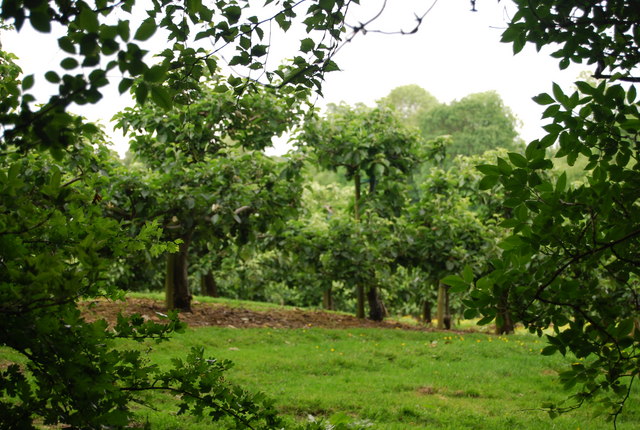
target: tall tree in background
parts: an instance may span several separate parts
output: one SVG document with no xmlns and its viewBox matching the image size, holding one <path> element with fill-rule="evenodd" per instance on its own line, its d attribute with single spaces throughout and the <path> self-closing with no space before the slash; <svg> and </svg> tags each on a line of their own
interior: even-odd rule
<svg viewBox="0 0 640 430">
<path fill-rule="evenodd" d="M 300 136 L 300 142 L 308 148 L 319 166 L 335 171 L 343 167 L 346 177 L 354 183 L 353 218 L 356 224 L 360 222 L 364 207 L 370 208 L 382 216 L 391 217 L 399 214 L 405 199 L 402 183 L 407 181 L 408 175 L 415 165 L 415 150 L 418 140 L 417 136 L 401 124 L 392 110 L 385 108 L 370 108 L 360 104 L 354 108 L 346 105 L 332 105 L 325 118 L 315 117 L 307 121 Z M 370 316 L 377 320 L 383 314 L 375 284 L 371 284 L 367 293 L 370 307 Z M 356 287 L 358 301 L 356 315 L 360 318 L 364 318 L 365 285 L 358 283 Z M 362 188 L 363 184 L 367 185 L 365 192 Z"/>
<path fill-rule="evenodd" d="M 509 108 L 505 106 L 500 96 L 494 90 L 482 93 L 472 94 L 449 104 L 442 104 L 422 113 L 417 120 L 417 124 L 424 138 L 429 139 L 444 135 L 451 135 L 452 144 L 447 148 L 447 153 L 452 159 L 456 154 L 467 155 L 481 154 L 486 151 L 501 147 L 511 150 L 518 150 L 519 146 L 516 129 L 518 121 Z"/>
<path fill-rule="evenodd" d="M 420 119 L 434 108 L 440 105 L 437 99 L 427 91 L 421 87 L 415 84 L 411 84 L 394 88 L 387 96 L 378 101 L 378 105 L 388 107 L 395 109 L 401 119 L 407 126 L 416 127 L 420 126 Z"/>
<path fill-rule="evenodd" d="M 220 80 L 213 77 L 208 88 L 203 85 L 203 91 L 192 95 L 190 104 L 184 107 L 176 106 L 169 110 L 148 104 L 129 108 L 117 115 L 119 127 L 132 133 L 131 149 L 151 170 L 146 173 L 147 192 L 155 195 L 154 203 L 136 216 L 161 220 L 165 239 L 179 241 L 179 252 L 168 254 L 165 281 L 167 308 L 190 311 L 191 293 L 188 283 L 189 250 L 194 241 L 220 241 L 225 244 L 234 238 L 244 244 L 259 231 L 265 231 L 270 223 L 281 222 L 297 209 L 301 193 L 300 178 L 294 171 L 293 164 L 278 163 L 257 151 L 271 145 L 271 139 L 289 129 L 300 114 L 299 106 L 284 95 L 279 96 L 269 89 L 256 90 L 239 98 L 227 91 L 214 91 L 214 87 L 220 87 Z M 128 196 L 125 202 L 129 205 L 144 205 L 143 201 L 134 201 Z M 233 145 L 242 149 L 232 149 Z"/>
</svg>

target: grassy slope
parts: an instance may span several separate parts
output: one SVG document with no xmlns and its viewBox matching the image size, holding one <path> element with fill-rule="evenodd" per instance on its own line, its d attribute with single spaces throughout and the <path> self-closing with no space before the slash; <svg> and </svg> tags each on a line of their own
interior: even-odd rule
<svg viewBox="0 0 640 430">
<path fill-rule="evenodd" d="M 531 335 L 498 337 L 482 334 L 427 333 L 385 329 L 363 329 L 333 330 L 314 328 L 292 330 L 278 329 L 240 329 L 208 327 L 188 330 L 164 344 L 149 344 L 151 361 L 167 366 L 172 357 L 184 357 L 192 346 L 204 347 L 207 355 L 222 359 L 232 359 L 236 365 L 228 377 L 251 390 L 266 392 L 291 419 L 305 418 L 309 415 L 328 416 L 342 412 L 354 418 L 370 423 L 372 429 L 612 429 L 603 417 L 594 418 L 594 409 L 588 407 L 553 420 L 537 409 L 545 402 L 558 402 L 568 396 L 556 382 L 557 372 L 562 371 L 573 359 L 559 356 L 545 357 L 539 354 L 544 342 Z M 176 416 L 174 400 L 153 393 L 148 399 L 153 408 L 139 407 L 140 422 L 149 421 L 153 429 L 217 429 L 225 426 L 195 421 L 191 417 Z M 640 429 L 640 389 L 634 389 L 625 411 L 618 421 L 619 429 Z M 8 348 L 0 348 L 0 366 L 10 362 L 22 362 L 25 358 Z M 224 304 L 266 310 L 276 306 L 230 301 Z"/>
<path fill-rule="evenodd" d="M 183 354 L 192 346 L 204 346 L 208 355 L 231 359 L 237 364 L 229 378 L 253 390 L 261 390 L 275 398 L 280 409 L 290 416 L 305 417 L 310 414 L 328 416 L 340 412 L 370 422 L 373 429 L 589 429 L 612 428 L 603 418 L 592 418 L 593 410 L 584 409 L 551 421 L 545 413 L 534 410 L 547 401 L 558 402 L 567 396 L 555 382 L 556 375 L 571 359 L 560 357 L 544 357 L 539 354 L 542 343 L 533 336 L 521 335 L 499 338 L 482 334 L 455 335 L 444 333 L 423 333 L 379 329 L 333 330 L 311 328 L 303 330 L 235 329 L 210 327 L 193 330 L 178 336 L 169 344 L 154 346 L 153 360 L 165 364 L 173 356 Z M 155 429 L 211 429 L 211 424 L 193 422 L 189 418 L 173 416 L 169 411 L 173 409 L 160 398 L 153 398 L 160 411 L 140 410 L 142 420 L 149 420 Z M 640 428 L 640 409 L 638 401 L 631 400 L 625 413 L 619 420 L 619 429 Z"/>
</svg>

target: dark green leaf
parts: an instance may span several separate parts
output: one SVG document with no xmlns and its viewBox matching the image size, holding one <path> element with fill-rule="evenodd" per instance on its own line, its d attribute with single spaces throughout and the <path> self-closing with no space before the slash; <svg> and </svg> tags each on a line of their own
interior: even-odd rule
<svg viewBox="0 0 640 430">
<path fill-rule="evenodd" d="M 35 81 L 33 73 L 24 77 L 22 81 L 22 87 L 23 91 L 26 91 L 33 87 Z"/>
<path fill-rule="evenodd" d="M 58 44 L 61 49 L 66 52 L 72 54 L 76 54 L 76 47 L 75 45 L 69 37 L 65 36 L 64 37 L 60 37 L 58 40 Z"/>
<path fill-rule="evenodd" d="M 476 166 L 476 169 L 482 173 L 486 175 L 500 175 L 501 173 L 497 166 L 485 164 L 486 165 L 480 165 Z"/>
<path fill-rule="evenodd" d="M 134 36 L 134 40 L 145 41 L 152 37 L 155 32 L 156 32 L 157 28 L 156 21 L 152 18 L 148 18 L 143 21 L 137 30 Z"/>
<path fill-rule="evenodd" d="M 40 11 L 32 10 L 29 19 L 31 24 L 35 30 L 45 33 L 50 33 L 51 29 L 51 23 L 50 18 L 48 14 Z"/>
<path fill-rule="evenodd" d="M 315 46 L 315 45 L 314 41 L 310 38 L 306 38 L 301 41 L 300 51 L 307 53 L 308 52 L 312 50 Z"/>
<path fill-rule="evenodd" d="M 448 275 L 441 280 L 443 284 L 450 286 L 452 291 L 455 289 L 454 293 L 466 290 L 470 285 L 464 279 L 459 276 L 455 275 Z"/>
<path fill-rule="evenodd" d="M 99 26 L 98 13 L 94 11 L 87 6 L 81 8 L 81 10 L 76 19 L 76 23 L 80 29 L 87 30 L 85 31 L 94 33 L 98 32 Z"/>
<path fill-rule="evenodd" d="M 156 85 L 151 86 L 151 96 L 153 101 L 159 106 L 163 109 L 167 110 L 171 109 L 172 105 L 172 100 L 170 95 L 166 88 Z"/>
<path fill-rule="evenodd" d="M 68 57 L 64 59 L 63 59 L 60 64 L 63 69 L 70 70 L 74 69 L 79 66 L 79 64 L 77 60 L 73 58 L 69 57 Z"/>
<path fill-rule="evenodd" d="M 146 83 L 142 82 L 140 82 L 136 87 L 135 91 L 135 95 L 136 101 L 139 105 L 144 105 L 147 99 L 148 93 L 149 93 L 149 89 Z"/>
<path fill-rule="evenodd" d="M 522 155 L 517 153 L 509 152 L 508 156 L 511 162 L 514 166 L 522 168 L 526 168 L 528 163 L 527 164 L 527 159 Z"/>
<path fill-rule="evenodd" d="M 483 177 L 478 186 L 480 190 L 488 190 L 492 188 L 497 184 L 499 180 L 499 176 L 495 176 L 492 175 Z"/>
<path fill-rule="evenodd" d="M 118 88 L 119 93 L 122 94 L 128 90 L 132 86 L 134 82 L 133 79 L 127 78 L 123 78 L 120 82 Z"/>
<path fill-rule="evenodd" d="M 533 97 L 533 101 L 541 105 L 547 105 L 553 103 L 554 103 L 554 99 L 549 95 L 546 93 L 542 93 L 537 96 Z"/>
<path fill-rule="evenodd" d="M 148 82 L 154 83 L 162 81 L 165 77 L 167 72 L 167 68 L 163 65 L 154 65 L 143 74 L 145 80 Z"/>
<path fill-rule="evenodd" d="M 56 72 L 52 71 L 49 71 L 44 74 L 46 80 L 52 83 L 58 83 L 60 82 L 60 78 L 58 74 Z"/>
</svg>

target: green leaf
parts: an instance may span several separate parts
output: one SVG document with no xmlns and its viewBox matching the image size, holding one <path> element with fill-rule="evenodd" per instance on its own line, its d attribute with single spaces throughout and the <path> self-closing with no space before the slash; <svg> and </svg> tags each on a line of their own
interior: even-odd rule
<svg viewBox="0 0 640 430">
<path fill-rule="evenodd" d="M 308 52 L 312 50 L 315 46 L 315 42 L 310 38 L 306 38 L 301 41 L 300 51 L 307 53 Z"/>
<path fill-rule="evenodd" d="M 507 175 L 511 173 L 513 169 L 512 169 L 511 165 L 502 158 L 498 156 L 497 161 L 497 166 L 502 174 L 506 174 Z"/>
<path fill-rule="evenodd" d="M 33 87 L 35 81 L 33 73 L 24 77 L 22 81 L 22 90 L 24 91 L 28 90 Z"/>
<path fill-rule="evenodd" d="M 143 21 L 137 30 L 134 36 L 134 40 L 145 41 L 152 37 L 155 32 L 156 32 L 157 28 L 156 21 L 152 18 L 148 18 Z"/>
<path fill-rule="evenodd" d="M 516 166 L 516 167 L 525 168 L 527 167 L 527 159 L 522 155 L 517 153 L 511 152 L 507 154 L 512 164 Z"/>
<path fill-rule="evenodd" d="M 129 21 L 122 21 L 120 20 L 117 25 L 117 32 L 120 37 L 123 41 L 128 42 L 130 37 L 130 25 Z"/>
<path fill-rule="evenodd" d="M 79 66 L 79 64 L 77 60 L 73 58 L 69 57 L 68 57 L 64 59 L 63 59 L 60 64 L 63 69 L 70 70 L 74 69 Z"/>
<path fill-rule="evenodd" d="M 626 99 L 627 99 L 627 103 L 631 104 L 634 103 L 637 95 L 636 89 L 634 85 L 633 85 L 628 88 Z"/>
<path fill-rule="evenodd" d="M 135 93 L 136 103 L 142 106 L 143 105 L 145 104 L 149 91 L 149 89 L 146 83 L 142 82 L 139 82 L 135 90 Z"/>
<path fill-rule="evenodd" d="M 76 47 L 75 45 L 69 37 L 65 36 L 58 38 L 58 44 L 61 49 L 65 52 L 72 54 L 76 54 Z"/>
<path fill-rule="evenodd" d="M 86 30 L 88 32 L 97 33 L 99 28 L 98 13 L 94 11 L 87 6 L 81 8 L 81 10 L 76 19 L 76 23 L 80 29 Z"/>
<path fill-rule="evenodd" d="M 229 22 L 229 24 L 236 24 L 239 20 L 241 16 L 242 12 L 242 9 L 238 6 L 230 6 L 226 8 L 225 8 L 222 13 Z"/>
<path fill-rule="evenodd" d="M 60 82 L 60 78 L 58 74 L 56 72 L 52 71 L 49 71 L 44 74 L 46 80 L 52 83 L 58 83 Z"/>
<path fill-rule="evenodd" d="M 468 264 L 464 266 L 462 276 L 465 282 L 470 283 L 473 281 L 474 275 L 473 271 L 470 265 L 469 266 Z"/>
<path fill-rule="evenodd" d="M 488 176 L 483 177 L 479 183 L 478 188 L 481 190 L 488 190 L 492 188 L 497 184 L 499 180 L 499 176 L 490 175 Z"/>
<path fill-rule="evenodd" d="M 553 345 L 549 345 L 542 349 L 541 354 L 545 356 L 549 356 L 554 354 L 558 351 L 558 347 L 557 347 Z"/>
<path fill-rule="evenodd" d="M 51 19 L 47 13 L 35 10 L 32 10 L 30 15 L 29 20 L 33 28 L 38 31 L 44 33 L 50 33 L 51 29 Z"/>
<path fill-rule="evenodd" d="M 561 88 L 556 82 L 552 83 L 552 91 L 556 100 L 560 102 L 566 97 Z"/>
<path fill-rule="evenodd" d="M 145 80 L 148 82 L 154 83 L 162 81 L 165 77 L 167 72 L 167 68 L 163 65 L 155 65 L 145 71 L 143 75 Z"/>
<path fill-rule="evenodd" d="M 586 82 L 582 81 L 576 81 L 575 84 L 578 89 L 584 94 L 588 95 L 592 95 L 594 94 L 596 89 L 590 84 Z"/>
<path fill-rule="evenodd" d="M 542 105 L 548 105 L 552 103 L 554 103 L 554 99 L 548 94 L 546 93 L 542 93 L 532 98 L 535 103 Z"/>
<path fill-rule="evenodd" d="M 635 323 L 634 318 L 627 318 L 619 323 L 615 330 L 615 335 L 616 339 L 624 338 L 625 337 L 630 336 L 634 328 Z"/>
<path fill-rule="evenodd" d="M 486 165 L 481 165 L 475 166 L 477 170 L 486 175 L 499 175 L 501 174 L 500 170 L 497 166 L 493 165 L 485 164 Z"/>
<path fill-rule="evenodd" d="M 478 325 L 483 326 L 481 325 L 486 325 L 494 321 L 495 317 L 496 316 L 485 316 L 476 323 Z"/>
<path fill-rule="evenodd" d="M 171 97 L 168 91 L 164 88 L 160 86 L 155 85 L 151 87 L 151 96 L 153 101 L 159 106 L 163 109 L 167 110 L 171 109 L 172 105 L 173 105 Z"/>
<path fill-rule="evenodd" d="M 268 51 L 268 47 L 265 45 L 258 44 L 260 45 L 256 45 L 251 48 L 251 56 L 256 57 L 260 57 L 266 55 Z"/>
<path fill-rule="evenodd" d="M 449 275 L 440 280 L 443 283 L 451 287 L 451 292 L 460 292 L 468 289 L 470 284 L 463 279 L 459 276 L 455 275 Z"/>
<path fill-rule="evenodd" d="M 217 61 L 213 58 L 210 57 L 205 59 L 205 63 L 208 69 L 211 76 L 215 76 L 215 75 L 217 71 Z"/>
<path fill-rule="evenodd" d="M 133 84 L 135 80 L 128 78 L 123 78 L 120 82 L 118 88 L 119 93 L 122 94 L 128 90 Z"/>
<path fill-rule="evenodd" d="M 567 182 L 567 177 L 566 172 L 563 172 L 559 177 L 556 184 L 555 191 L 561 193 L 565 190 Z"/>
</svg>

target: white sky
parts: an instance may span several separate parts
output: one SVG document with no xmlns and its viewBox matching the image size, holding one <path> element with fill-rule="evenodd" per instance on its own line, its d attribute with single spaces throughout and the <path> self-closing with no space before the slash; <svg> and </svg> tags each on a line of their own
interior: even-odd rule
<svg viewBox="0 0 640 430">
<path fill-rule="evenodd" d="M 496 90 L 522 122 L 521 136 L 528 142 L 542 135 L 541 109 L 530 98 L 541 92 L 550 92 L 552 81 L 568 88 L 583 68 L 575 67 L 560 72 L 556 60 L 549 56 L 550 50 L 538 53 L 529 45 L 519 54 L 513 57 L 511 45 L 499 43 L 500 35 L 514 9 L 508 0 L 477 0 L 476 5 L 478 12 L 470 12 L 470 0 L 439 0 L 424 20 L 419 32 L 413 35 L 384 35 L 371 32 L 364 36 L 360 35 L 340 51 L 335 59 L 342 70 L 328 74 L 324 88 L 324 99 L 317 102 L 319 106 L 344 101 L 350 104 L 361 102 L 371 105 L 400 85 L 417 84 L 433 94 L 439 101 L 447 103 L 473 93 Z M 54 37 L 35 33 L 26 23 L 24 29 L 18 34 L 4 32 L 1 36 L 4 49 L 21 57 L 18 63 L 27 74 L 54 69 L 65 55 L 58 47 Z M 388 0 L 385 13 L 369 28 L 390 31 L 411 30 L 415 23 L 414 14 L 422 15 L 432 4 L 434 0 Z M 81 107 L 72 110 L 104 125 L 118 111 L 130 103 L 128 94 L 120 97 L 114 87 L 98 105 Z M 300 38 L 290 32 L 284 38 L 274 37 L 271 58 L 294 56 Z M 363 22 L 374 16 L 384 0 L 361 0 L 362 7 L 352 7 L 349 23 Z M 126 140 L 121 135 L 110 133 L 117 151 L 123 155 L 127 147 Z M 36 90 L 45 97 L 47 90 L 45 86 L 37 86 Z M 287 148 L 280 142 L 274 152 L 281 153 Z"/>
</svg>

